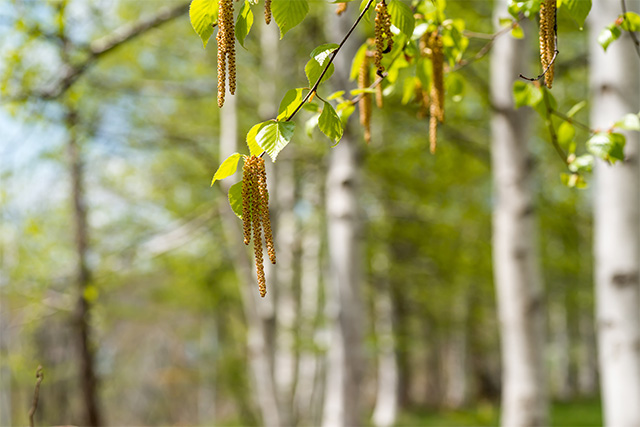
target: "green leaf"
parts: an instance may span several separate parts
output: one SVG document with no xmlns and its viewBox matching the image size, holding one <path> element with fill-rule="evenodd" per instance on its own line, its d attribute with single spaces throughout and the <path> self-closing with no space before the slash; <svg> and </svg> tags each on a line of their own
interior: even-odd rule
<svg viewBox="0 0 640 427">
<path fill-rule="evenodd" d="M 220 180 L 232 175 L 236 172 L 239 160 L 242 155 L 238 153 L 234 153 L 224 160 L 214 175 L 211 184 L 212 187 L 216 180 Z"/>
<path fill-rule="evenodd" d="M 333 43 L 324 44 L 317 47 L 311 52 L 310 57 L 315 59 L 322 67 L 329 58 L 331 53 L 337 49 L 340 45 Z"/>
<path fill-rule="evenodd" d="M 573 117 L 581 110 L 587 105 L 587 102 L 584 100 L 579 102 L 572 107 L 567 114 L 567 116 L 571 118 Z"/>
<path fill-rule="evenodd" d="M 602 46 L 605 51 L 611 43 L 619 38 L 621 34 L 621 31 L 619 27 L 615 25 L 611 25 L 601 31 L 597 39 L 598 43 Z"/>
<path fill-rule="evenodd" d="M 274 163 L 275 162 L 278 154 L 290 141 L 293 136 L 295 128 L 295 123 L 291 122 L 285 122 L 267 121 L 259 130 L 256 136 L 256 141 L 261 148 L 268 153 Z"/>
<path fill-rule="evenodd" d="M 628 12 L 622 15 L 623 19 L 624 19 L 621 25 L 622 29 L 626 31 L 632 32 L 636 32 L 640 31 L 640 16 L 636 13 L 632 12 Z"/>
<path fill-rule="evenodd" d="M 592 0 L 564 0 L 561 6 L 565 7 L 574 22 L 576 23 L 580 30 L 582 30 L 587 17 L 591 9 L 592 5 Z"/>
<path fill-rule="evenodd" d="M 576 132 L 574 127 L 571 123 L 564 121 L 559 127 L 557 135 L 558 141 L 559 144 L 566 147 L 570 143 L 571 143 L 574 137 Z"/>
<path fill-rule="evenodd" d="M 302 22 L 309 11 L 308 0 L 272 0 L 271 6 L 274 19 L 280 30 L 280 38 L 282 39 L 287 32 Z"/>
<path fill-rule="evenodd" d="M 340 140 L 343 134 L 343 130 L 340 118 L 332 106 L 328 102 L 324 102 L 324 106 L 321 114 L 318 121 L 318 127 L 325 135 L 331 139 L 337 144 Z"/>
<path fill-rule="evenodd" d="M 242 181 L 234 184 L 229 188 L 228 197 L 229 203 L 233 212 L 234 212 L 238 218 L 242 219 Z"/>
<path fill-rule="evenodd" d="M 340 91 L 337 91 L 333 93 L 326 98 L 328 100 L 341 99 L 345 93 L 344 89 Z"/>
<path fill-rule="evenodd" d="M 586 143 L 588 151 L 604 160 L 613 163 L 617 160 L 624 160 L 624 148 L 626 141 L 624 135 L 617 133 L 600 132 L 591 137 Z"/>
<path fill-rule="evenodd" d="M 189 14 L 192 27 L 201 38 L 205 49 L 209 39 L 213 33 L 213 25 L 217 22 L 218 8 L 218 0 L 192 0 L 190 5 Z"/>
<path fill-rule="evenodd" d="M 517 39 L 523 39 L 524 37 L 524 32 L 522 28 L 519 24 L 517 24 L 512 28 L 511 33 L 512 37 L 516 38 Z"/>
<path fill-rule="evenodd" d="M 563 184 L 570 188 L 583 189 L 587 187 L 587 183 L 584 180 L 582 176 L 576 173 L 569 174 L 565 173 L 561 173 L 561 179 Z"/>
<path fill-rule="evenodd" d="M 309 87 L 313 87 L 313 86 L 318 79 L 322 73 L 324 67 L 319 64 L 316 60 L 312 58 L 308 62 L 305 67 L 305 73 L 308 79 L 309 83 Z M 326 80 L 330 78 L 333 73 L 335 68 L 332 63 L 322 78 L 321 83 L 325 82 Z"/>
<path fill-rule="evenodd" d="M 415 24 L 415 19 L 412 10 L 400 0 L 391 0 L 388 5 L 388 10 L 391 17 L 391 23 L 409 38 L 412 37 Z"/>
<path fill-rule="evenodd" d="M 522 81 L 516 81 L 513 88 L 515 103 L 515 107 L 519 108 L 523 106 L 529 106 L 534 107 L 538 105 L 543 99 L 543 95 L 539 88 L 537 88 L 533 85 Z"/>
<path fill-rule="evenodd" d="M 301 88 L 294 89 L 290 89 L 285 95 L 280 104 L 278 112 L 277 120 L 286 120 L 295 110 L 303 99 L 302 93 L 303 89 Z"/>
<path fill-rule="evenodd" d="M 352 115 L 355 110 L 355 105 L 351 101 L 347 100 L 337 105 L 337 112 L 339 116 L 344 127 L 346 127 L 347 122 L 349 117 Z"/>
<path fill-rule="evenodd" d="M 249 149 L 251 155 L 256 156 L 260 155 L 265 151 L 257 144 L 256 137 L 261 128 L 269 122 L 264 122 L 255 125 L 251 128 L 247 135 L 246 139 L 247 145 Z"/>
<path fill-rule="evenodd" d="M 305 129 L 308 137 L 312 138 L 313 134 L 313 130 L 317 127 L 320 114 L 314 114 L 311 118 L 306 121 L 305 125 Z"/>
<path fill-rule="evenodd" d="M 626 114 L 620 121 L 616 122 L 614 126 L 622 129 L 636 131 L 640 131 L 640 119 L 639 115 L 635 114 Z"/>
<path fill-rule="evenodd" d="M 571 171 L 576 173 L 585 172 L 591 172 L 594 162 L 594 158 L 591 154 L 587 154 L 574 158 L 568 166 Z"/>
<path fill-rule="evenodd" d="M 252 27 L 254 18 L 248 1 L 245 1 L 244 5 L 239 14 L 237 18 L 235 29 L 236 38 L 237 38 L 242 47 L 244 47 L 244 41 L 246 37 L 249 33 Z"/>
</svg>

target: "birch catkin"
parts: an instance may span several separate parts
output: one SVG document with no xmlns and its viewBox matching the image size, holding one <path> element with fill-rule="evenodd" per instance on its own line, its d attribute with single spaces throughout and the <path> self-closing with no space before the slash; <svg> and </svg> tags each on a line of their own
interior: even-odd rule
<svg viewBox="0 0 640 427">
<path fill-rule="evenodd" d="M 552 87 L 554 72 L 553 58 L 556 50 L 555 41 L 556 0 L 542 0 L 540 7 L 540 26 L 539 31 L 540 53 L 541 63 L 545 77 L 545 83 L 548 88 Z"/>
<path fill-rule="evenodd" d="M 371 140 L 370 124 L 372 108 L 371 94 L 367 92 L 363 92 L 358 103 L 359 110 L 360 122 L 364 130 L 364 138 L 368 145 Z M 371 83 L 370 79 L 369 62 L 369 58 L 366 54 L 360 66 L 358 78 L 358 89 L 365 89 L 369 87 Z"/>
<path fill-rule="evenodd" d="M 265 7 L 264 12 L 265 22 L 268 26 L 270 24 L 272 16 L 271 7 L 271 0 L 265 0 Z"/>
<path fill-rule="evenodd" d="M 384 68 L 381 63 L 383 54 L 390 51 L 393 46 L 392 34 L 390 29 L 391 25 L 390 14 L 389 14 L 385 0 L 381 0 L 376 6 L 375 29 L 375 38 L 376 50 L 374 56 L 374 62 L 377 70 L 377 74 L 381 76 L 384 71 Z M 385 40 L 387 42 L 387 46 L 385 49 Z"/>
<path fill-rule="evenodd" d="M 235 39 L 233 20 L 233 0 L 219 0 L 218 7 L 218 32 L 216 36 L 217 46 L 218 51 L 217 56 L 218 86 L 218 93 L 217 100 L 220 108 L 224 105 L 227 76 L 227 67 L 228 65 L 229 77 L 228 75 L 230 93 L 234 95 L 236 87 Z"/>
<path fill-rule="evenodd" d="M 245 157 L 245 163 L 243 169 L 242 192 L 242 211 L 244 243 L 248 245 L 253 237 L 255 263 L 260 295 L 264 297 L 266 293 L 266 280 L 264 270 L 263 247 L 262 237 L 264 231 L 264 237 L 270 261 L 275 265 L 276 259 L 268 207 L 269 197 L 267 188 L 265 163 L 264 159 L 255 156 Z"/>
</svg>

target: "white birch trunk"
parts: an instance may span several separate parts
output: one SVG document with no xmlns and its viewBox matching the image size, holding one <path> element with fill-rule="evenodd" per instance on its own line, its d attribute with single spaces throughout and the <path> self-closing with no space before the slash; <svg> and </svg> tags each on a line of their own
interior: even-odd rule
<svg viewBox="0 0 640 427">
<path fill-rule="evenodd" d="M 356 426 L 360 424 L 360 389 L 362 373 L 363 317 L 363 299 L 360 278 L 360 263 L 358 245 L 359 217 L 357 197 L 358 181 L 357 143 L 346 128 L 345 133 L 339 145 L 331 150 L 326 188 L 327 218 L 329 261 L 330 266 L 327 291 L 327 314 L 330 331 L 324 406 L 322 423 L 324 427 Z M 342 59 L 335 64 L 335 73 L 333 78 L 340 87 L 347 87 L 350 64 L 345 58 L 352 58 L 358 46 L 356 40 L 350 40 L 340 54 Z M 353 21 L 347 16 L 337 17 L 330 10 L 327 20 L 330 27 L 328 33 L 339 39 L 347 32 Z"/>
<path fill-rule="evenodd" d="M 395 347 L 395 341 L 393 331 L 393 312 L 388 277 L 388 259 L 384 256 L 376 259 L 374 268 L 378 270 L 383 279 L 375 298 L 375 328 L 378 344 L 378 378 L 376 403 L 372 419 L 375 426 L 386 427 L 394 425 L 396 421 L 398 409 L 398 386 L 399 378 Z"/>
<path fill-rule="evenodd" d="M 536 231 L 533 198 L 531 187 L 533 163 L 530 152 L 527 147 L 525 110 L 514 111 L 512 86 L 519 73 L 524 70 L 523 59 L 527 48 L 524 42 L 508 36 L 497 38 L 491 53 L 491 97 L 495 110 L 492 119 L 492 161 L 495 201 L 493 220 L 493 261 L 500 327 L 503 374 L 501 425 L 507 427 L 548 425 L 548 406 L 546 394 L 543 351 L 544 347 L 542 282 L 540 274 L 535 235 Z M 496 1 L 494 18 L 495 28 L 499 28 L 498 17 L 507 15 L 507 0 Z"/>
<path fill-rule="evenodd" d="M 297 372 L 297 380 L 295 392 L 295 406 L 298 421 L 303 425 L 317 425 L 319 422 L 317 410 L 318 392 L 319 356 L 315 348 L 315 325 L 319 310 L 320 281 L 321 273 L 320 265 L 321 249 L 319 206 L 320 187 L 317 183 L 318 179 L 307 178 L 302 190 L 303 199 L 311 201 L 312 211 L 302 230 L 302 249 L 301 262 L 299 335 L 301 340 L 307 341 L 307 345 L 303 345 L 299 353 Z"/>
<path fill-rule="evenodd" d="M 262 421 L 265 426 L 277 427 L 282 425 L 281 418 L 276 398 L 276 390 L 273 378 L 272 364 L 270 358 L 271 351 L 268 341 L 269 321 L 272 317 L 273 309 L 270 297 L 260 298 L 258 292 L 255 266 L 250 262 L 243 244 L 243 240 L 240 222 L 228 206 L 224 202 L 221 211 L 227 236 L 228 245 L 235 250 L 236 269 L 239 277 L 241 294 L 247 327 L 249 362 L 252 375 L 254 397 L 260 410 Z M 225 105 L 220 112 L 220 155 L 221 161 L 238 150 L 237 143 L 237 114 L 236 97 L 227 93 Z M 221 182 L 226 193 L 232 183 L 239 179 L 236 173 L 235 179 L 231 178 Z"/>
<path fill-rule="evenodd" d="M 625 161 L 610 165 L 598 160 L 595 171 L 594 241 L 595 247 L 596 314 L 601 389 L 605 424 L 618 427 L 639 426 L 640 421 L 640 209 L 638 156 L 640 139 L 637 132 L 626 132 Z M 627 113 L 637 113 L 640 108 L 640 74 L 639 61 L 629 37 L 625 34 L 604 52 L 597 42 L 597 38 L 602 29 L 614 22 L 621 12 L 620 2 L 616 0 L 595 0 L 590 15 L 591 90 L 593 94 L 591 124 L 592 128 L 606 129 Z M 638 10 L 638 2 L 627 1 L 629 7 Z"/>
</svg>

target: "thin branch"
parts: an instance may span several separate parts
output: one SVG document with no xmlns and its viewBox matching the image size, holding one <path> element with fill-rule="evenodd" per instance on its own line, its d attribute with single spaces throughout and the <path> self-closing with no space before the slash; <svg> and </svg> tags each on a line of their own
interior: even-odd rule
<svg viewBox="0 0 640 427">
<path fill-rule="evenodd" d="M 634 31 L 628 31 L 629 34 L 633 41 L 636 52 L 639 57 L 640 57 L 640 42 L 637 37 Z M 625 0 L 621 0 L 622 9 L 625 19 L 627 19 L 626 17 L 627 11 L 626 2 Z"/>
<path fill-rule="evenodd" d="M 580 122 L 579 122 L 572 118 L 565 115 L 554 109 L 550 109 L 550 113 L 571 124 L 579 127 L 586 131 L 591 133 L 595 133 L 595 131 L 588 126 Z"/>
<path fill-rule="evenodd" d="M 514 29 L 524 17 L 524 15 L 520 14 L 517 20 L 513 21 L 510 26 L 503 28 L 497 32 L 491 35 L 486 35 L 478 33 L 468 32 L 464 32 L 469 36 L 480 38 L 488 39 L 489 41 L 471 58 L 467 60 L 462 60 L 450 71 L 456 71 L 484 57 L 491 49 L 496 39 L 502 35 L 507 33 Z"/>
<path fill-rule="evenodd" d="M 322 72 L 315 83 L 311 89 L 297 107 L 294 111 L 285 121 L 290 121 L 298 112 L 308 100 L 317 89 L 324 76 L 338 53 L 350 36 L 371 6 L 374 0 L 369 0 L 358 17 L 337 48 L 332 52 L 330 57 Z"/>
<path fill-rule="evenodd" d="M 102 56 L 112 51 L 119 46 L 141 35 L 150 30 L 170 21 L 175 18 L 182 15 L 188 11 L 189 2 L 183 2 L 175 6 L 162 8 L 159 12 L 152 16 L 144 18 L 134 23 L 126 24 L 115 30 L 110 34 L 95 41 L 91 42 L 85 53 L 88 54 L 85 60 L 75 65 L 71 65 L 67 70 L 64 76 L 55 86 L 47 90 L 35 91 L 10 100 L 25 100 L 30 97 L 34 97 L 46 100 L 52 100 L 56 99 L 62 95 Z"/>
<path fill-rule="evenodd" d="M 36 372 L 36 382 L 34 390 L 32 406 L 31 407 L 28 414 L 29 416 L 30 427 L 34 427 L 34 422 L 33 418 L 38 406 L 40 385 L 44 377 L 42 365 L 38 365 Z"/>
</svg>

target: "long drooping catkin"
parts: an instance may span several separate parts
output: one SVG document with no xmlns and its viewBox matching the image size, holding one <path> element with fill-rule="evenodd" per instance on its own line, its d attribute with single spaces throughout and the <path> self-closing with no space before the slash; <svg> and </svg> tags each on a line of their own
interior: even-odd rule
<svg viewBox="0 0 640 427">
<path fill-rule="evenodd" d="M 431 50 L 432 73 L 431 90 L 430 96 L 431 98 L 431 104 L 430 111 L 431 115 L 435 115 L 440 122 L 444 122 L 444 62 L 443 43 L 440 35 L 435 32 L 429 36 L 428 46 Z"/>
<path fill-rule="evenodd" d="M 541 63 L 544 73 L 546 70 L 545 77 L 545 83 L 548 88 L 552 87 L 554 72 L 553 58 L 556 50 L 555 41 L 556 0 L 542 0 L 540 7 L 540 26 L 539 31 L 540 53 Z"/>
<path fill-rule="evenodd" d="M 242 192 L 242 216 L 243 224 L 244 244 L 247 245 L 251 242 L 252 223 L 253 219 L 252 208 L 254 201 L 256 192 L 255 189 L 255 174 L 251 173 L 255 163 L 254 157 L 246 157 L 243 169 Z"/>
<path fill-rule="evenodd" d="M 371 94 L 367 92 L 363 92 L 358 103 L 359 110 L 360 122 L 364 129 L 364 138 L 368 145 L 371 140 L 370 124 L 372 108 Z M 369 58 L 366 54 L 360 66 L 358 78 L 358 89 L 365 89 L 369 87 L 371 83 L 370 79 L 369 62 Z"/>
<path fill-rule="evenodd" d="M 219 0 L 218 9 L 218 32 L 216 37 L 218 52 L 217 56 L 218 62 L 217 66 L 218 72 L 218 105 L 220 108 L 224 105 L 227 76 L 227 64 L 229 68 L 229 87 L 231 95 L 235 93 L 236 85 L 235 43 L 235 37 L 233 21 L 233 0 Z"/>
<path fill-rule="evenodd" d="M 375 29 L 375 38 L 376 50 L 374 54 L 374 63 L 377 70 L 377 74 L 381 76 L 384 71 L 384 68 L 381 63 L 383 54 L 390 51 L 393 46 L 392 34 L 390 29 L 391 25 L 390 14 L 389 14 L 385 0 L 381 0 L 376 6 Z M 387 44 L 387 47 L 384 46 L 386 40 Z"/>
<path fill-rule="evenodd" d="M 264 10 L 265 22 L 268 26 L 270 24 L 272 16 L 271 7 L 271 0 L 265 0 L 265 8 Z"/>
<path fill-rule="evenodd" d="M 267 188 L 266 172 L 264 159 L 258 157 L 257 164 L 257 184 L 259 200 L 258 201 L 257 206 L 260 210 L 264 232 L 265 241 L 270 261 L 272 264 L 276 264 L 276 257 L 272 233 L 269 209 L 269 196 Z"/>
</svg>

